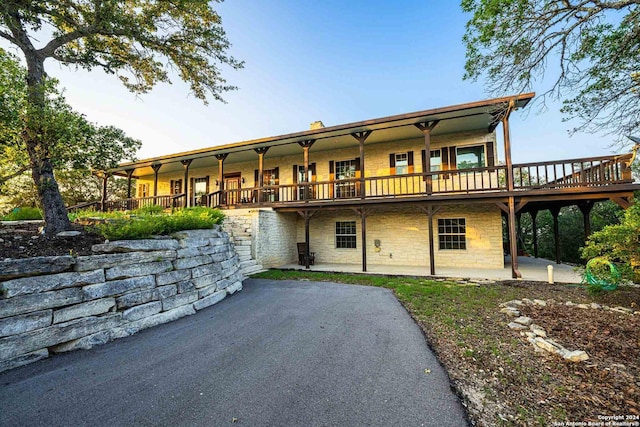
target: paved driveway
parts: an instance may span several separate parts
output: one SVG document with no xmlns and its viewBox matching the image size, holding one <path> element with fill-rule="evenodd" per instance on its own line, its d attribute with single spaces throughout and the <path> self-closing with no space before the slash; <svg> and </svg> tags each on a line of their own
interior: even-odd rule
<svg viewBox="0 0 640 427">
<path fill-rule="evenodd" d="M 111 425 L 221 426 L 228 425 L 261 426 L 467 426 L 462 405 L 450 389 L 446 375 L 429 349 L 418 327 L 388 290 L 350 285 L 308 282 L 247 280 L 243 291 L 214 306 L 190 316 L 90 350 L 61 355 L 18 369 L 0 374 L 0 426 L 48 426 Z"/>
</svg>

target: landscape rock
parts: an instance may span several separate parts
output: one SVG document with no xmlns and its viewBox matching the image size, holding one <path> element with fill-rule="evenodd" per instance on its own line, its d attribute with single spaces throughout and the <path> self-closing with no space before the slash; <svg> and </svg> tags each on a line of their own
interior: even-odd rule
<svg viewBox="0 0 640 427">
<path fill-rule="evenodd" d="M 162 309 L 162 303 L 159 301 L 152 302 L 136 306 L 128 309 L 123 312 L 123 319 L 126 321 L 134 321 L 159 313 Z"/>
<path fill-rule="evenodd" d="M 226 292 L 229 294 L 232 294 L 241 290 L 242 290 L 242 283 L 240 282 L 236 282 L 226 288 Z"/>
<path fill-rule="evenodd" d="M 82 234 L 82 232 L 73 230 L 69 230 L 67 231 L 63 231 L 56 234 L 57 237 L 67 238 L 72 237 L 76 237 Z"/>
<path fill-rule="evenodd" d="M 71 320 L 83 317 L 93 316 L 105 313 L 115 306 L 116 303 L 114 298 L 105 298 L 91 301 L 67 307 L 53 311 L 53 323 L 62 323 Z"/>
<path fill-rule="evenodd" d="M 92 251 L 98 253 L 113 253 L 134 252 L 141 251 L 145 252 L 150 251 L 176 250 L 180 248 L 180 246 L 176 240 L 170 239 L 143 239 L 141 240 L 121 240 L 92 246 Z"/>
<path fill-rule="evenodd" d="M 519 323 L 516 323 L 512 322 L 508 324 L 508 327 L 513 330 L 520 331 L 529 329 L 528 328 L 528 327 Z"/>
<path fill-rule="evenodd" d="M 547 302 L 543 300 L 538 299 L 534 299 L 533 301 L 534 305 L 545 306 L 547 306 Z"/>
<path fill-rule="evenodd" d="M 101 345 L 105 344 L 111 340 L 111 331 L 106 330 L 80 338 L 56 345 L 50 347 L 50 351 L 53 353 L 59 353 L 83 349 L 83 350 L 87 350 L 97 345 Z"/>
<path fill-rule="evenodd" d="M 127 278 L 151 275 L 168 272 L 174 269 L 171 261 L 158 261 L 156 262 L 149 262 L 126 265 L 122 265 L 110 268 L 105 270 L 105 275 L 107 280 L 123 279 Z"/>
<path fill-rule="evenodd" d="M 0 280 L 45 274 L 51 274 L 69 270 L 76 262 L 73 256 L 68 255 L 64 256 L 42 257 L 36 257 L 20 259 L 7 259 L 0 261 Z"/>
<path fill-rule="evenodd" d="M 39 311 L 2 319 L 0 319 L 0 338 L 3 337 L 22 333 L 37 329 L 43 328 L 52 324 L 52 310 L 42 310 L 44 311 Z"/>
<path fill-rule="evenodd" d="M 215 304 L 221 301 L 226 297 L 227 293 L 225 290 L 215 292 L 210 295 L 200 299 L 192 304 L 195 310 L 200 310 Z"/>
<path fill-rule="evenodd" d="M 48 357 L 49 353 L 48 349 L 44 348 L 36 351 L 25 354 L 23 354 L 7 360 L 0 360 L 0 372 L 16 368 L 28 364 L 33 363 Z"/>
<path fill-rule="evenodd" d="M 102 269 L 93 271 L 79 272 L 70 272 L 39 276 L 13 279 L 0 283 L 0 293 L 4 294 L 5 298 L 9 298 L 17 296 L 36 293 L 77 286 L 100 283 L 105 281 L 104 271 Z"/>
<path fill-rule="evenodd" d="M 83 271 L 114 267 L 120 265 L 128 265 L 136 263 L 163 261 L 170 261 L 176 259 L 176 251 L 170 250 L 166 251 L 138 252 L 107 254 L 84 256 L 80 256 L 76 258 L 76 263 L 74 267 L 75 271 Z"/>
<path fill-rule="evenodd" d="M 86 300 L 94 299 L 109 296 L 117 296 L 138 289 L 149 289 L 155 287 L 155 278 L 152 274 L 148 276 L 137 277 L 126 279 L 116 280 L 94 285 L 89 285 L 82 288 L 82 292 Z"/>
<path fill-rule="evenodd" d="M 515 317 L 519 317 L 521 313 L 517 309 L 509 307 L 505 307 L 500 310 L 501 313 L 504 313 L 510 316 Z"/>
<path fill-rule="evenodd" d="M 564 353 L 563 356 L 564 359 L 574 362 L 578 362 L 588 360 L 589 358 L 588 354 L 584 351 L 578 350 L 574 351 L 572 351 Z"/>
<path fill-rule="evenodd" d="M 78 288 L 68 288 L 55 291 L 45 292 L 37 294 L 24 295 L 7 299 L 0 299 L 0 318 L 8 317 L 41 310 L 45 309 L 54 308 L 77 303 L 82 302 L 83 298 L 82 290 Z"/>
<path fill-rule="evenodd" d="M 533 321 L 534 320 L 529 317 L 523 316 L 521 316 L 515 319 L 514 318 L 514 322 L 525 326 L 528 326 L 532 324 Z"/>
<path fill-rule="evenodd" d="M 173 309 L 177 307 L 192 303 L 198 300 L 198 291 L 190 291 L 190 292 L 179 294 L 166 298 L 162 300 L 162 307 L 163 311 L 168 311 Z"/>
<path fill-rule="evenodd" d="M 191 304 L 188 304 L 169 311 L 159 313 L 124 325 L 113 329 L 111 335 L 113 340 L 114 339 L 125 337 L 131 335 L 140 331 L 140 330 L 155 326 L 172 321 L 185 316 L 195 314 L 195 310 Z"/>
</svg>

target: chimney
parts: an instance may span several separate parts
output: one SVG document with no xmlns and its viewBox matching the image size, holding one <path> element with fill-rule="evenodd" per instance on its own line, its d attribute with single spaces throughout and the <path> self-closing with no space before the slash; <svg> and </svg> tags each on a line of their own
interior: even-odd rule
<svg viewBox="0 0 640 427">
<path fill-rule="evenodd" d="M 322 121 L 315 121 L 310 124 L 310 129 L 313 130 L 320 129 L 325 127 Z"/>
</svg>

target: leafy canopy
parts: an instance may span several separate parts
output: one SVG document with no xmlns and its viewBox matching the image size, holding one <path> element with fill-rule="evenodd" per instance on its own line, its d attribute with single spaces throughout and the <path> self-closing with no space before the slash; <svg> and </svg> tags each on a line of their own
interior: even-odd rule
<svg viewBox="0 0 640 427">
<path fill-rule="evenodd" d="M 625 142 L 622 136 L 637 133 L 640 125 L 640 0 L 462 0 L 462 10 L 473 15 L 468 22 L 463 40 L 466 46 L 465 78 L 475 80 L 482 76 L 486 77 L 487 86 L 490 92 L 499 93 L 530 90 L 551 82 L 544 89 L 543 98 L 564 100 L 562 111 L 567 119 L 579 119 L 579 125 L 571 131 L 603 131 L 608 134 L 616 134 Z"/>
<path fill-rule="evenodd" d="M 24 51 L 29 51 L 33 46 L 34 35 L 43 30 L 53 30 L 53 37 L 37 53 L 42 58 L 52 58 L 65 65 L 77 66 L 86 69 L 101 68 L 108 73 L 116 74 L 128 89 L 136 93 L 147 93 L 157 82 L 170 82 L 169 70 L 175 70 L 181 79 L 189 84 L 193 95 L 206 102 L 208 93 L 218 100 L 222 100 L 221 93 L 234 89 L 222 76 L 217 64 L 224 64 L 235 69 L 242 68 L 243 64 L 225 53 L 230 48 L 220 17 L 207 0 L 181 0 L 163 1 L 141 0 L 63 0 L 9 1 L 0 4 L 0 35 Z M 29 38 L 28 42 L 22 39 L 23 34 Z"/>
<path fill-rule="evenodd" d="M 57 170 L 105 170 L 116 166 L 125 159 L 134 160 L 136 151 L 140 148 L 141 142 L 127 136 L 121 129 L 111 126 L 100 126 L 87 120 L 83 115 L 73 110 L 58 88 L 58 80 L 48 78 L 45 82 L 45 105 L 40 117 L 40 131 L 43 139 L 47 141 L 50 148 L 51 159 Z M 15 171 L 25 171 L 29 165 L 23 136 L 25 116 L 28 108 L 28 99 L 26 79 L 26 70 L 19 63 L 16 57 L 0 48 L 0 170 L 4 168 Z"/>
</svg>

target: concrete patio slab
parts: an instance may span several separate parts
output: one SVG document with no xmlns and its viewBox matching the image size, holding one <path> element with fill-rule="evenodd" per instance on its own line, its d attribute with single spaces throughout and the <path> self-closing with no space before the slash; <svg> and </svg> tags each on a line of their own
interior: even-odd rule
<svg viewBox="0 0 640 427">
<path fill-rule="evenodd" d="M 553 266 L 555 283 L 580 283 L 582 279 L 582 268 L 564 264 L 558 264 L 547 259 L 519 256 L 519 268 L 523 280 L 547 282 L 548 278 L 547 266 Z M 511 261 L 509 255 L 505 259 L 505 267 L 501 269 L 492 269 L 455 267 L 436 267 L 436 277 L 449 278 L 468 278 L 477 279 L 508 280 L 512 279 L 511 269 L 510 265 Z M 368 265 L 367 274 L 422 276 L 426 277 L 431 276 L 428 265 L 422 266 L 410 266 Z M 360 264 L 317 264 L 310 267 L 310 271 L 361 273 L 362 269 Z M 287 264 L 279 268 L 288 269 L 304 270 L 306 268 L 297 264 Z"/>
</svg>

